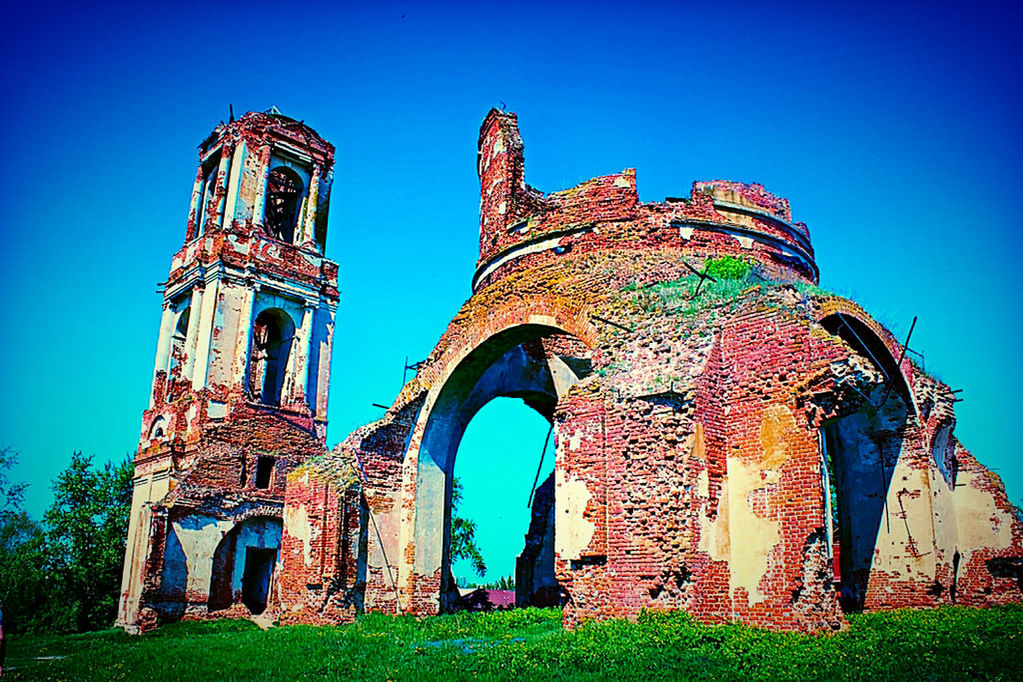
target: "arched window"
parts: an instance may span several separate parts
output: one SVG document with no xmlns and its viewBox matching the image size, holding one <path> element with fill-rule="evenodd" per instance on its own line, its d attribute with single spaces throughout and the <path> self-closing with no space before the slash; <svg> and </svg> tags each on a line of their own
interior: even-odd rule
<svg viewBox="0 0 1023 682">
<path fill-rule="evenodd" d="M 171 339 L 168 356 L 166 401 L 170 402 L 178 396 L 182 381 L 188 377 L 183 376 L 186 362 L 186 345 L 190 314 L 190 306 L 185 305 L 178 313 Z"/>
<path fill-rule="evenodd" d="M 205 233 L 205 223 L 209 216 L 215 213 L 215 207 L 213 203 L 216 191 L 218 172 L 218 159 L 215 158 L 209 165 L 205 167 L 203 174 L 203 181 L 200 190 L 200 198 L 196 218 L 196 235 L 200 236 Z"/>
<path fill-rule="evenodd" d="M 265 228 L 268 234 L 277 239 L 290 243 L 295 242 L 295 235 L 304 184 L 302 180 L 296 172 L 284 166 L 278 166 L 269 172 L 265 211 Z"/>
<path fill-rule="evenodd" d="M 190 315 L 190 306 L 186 306 L 178 314 L 174 332 L 172 336 L 171 349 L 171 369 L 180 365 L 184 357 L 188 326 Z"/>
<path fill-rule="evenodd" d="M 164 416 L 160 415 L 152 422 L 149 433 L 149 440 L 163 438 L 166 434 L 168 421 Z"/>
<path fill-rule="evenodd" d="M 248 393 L 251 399 L 265 405 L 276 406 L 280 405 L 286 370 L 295 328 L 291 318 L 283 311 L 277 308 L 265 310 L 258 315 L 253 325 L 249 369 Z"/>
</svg>

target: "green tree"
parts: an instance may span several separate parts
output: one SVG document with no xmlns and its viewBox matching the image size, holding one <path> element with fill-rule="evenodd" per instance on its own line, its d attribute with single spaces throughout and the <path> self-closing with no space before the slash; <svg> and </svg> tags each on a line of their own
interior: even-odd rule
<svg viewBox="0 0 1023 682">
<path fill-rule="evenodd" d="M 94 467 L 90 456 L 77 452 L 72 455 L 68 468 L 59 475 L 53 485 L 54 503 L 44 515 L 49 570 L 60 596 L 62 621 L 51 624 L 56 628 L 82 631 L 110 626 L 116 613 L 127 532 L 133 470 L 131 459 L 127 458 L 118 464 L 107 463 L 101 467 Z"/>
<path fill-rule="evenodd" d="M 44 625 L 44 615 L 51 610 L 48 606 L 52 593 L 45 571 L 47 556 L 43 529 L 22 510 L 5 514 L 0 522 L 0 603 L 4 611 L 4 628 L 6 632 L 22 632 L 36 630 Z"/>
<path fill-rule="evenodd" d="M 454 478 L 452 486 L 451 544 L 451 558 L 452 562 L 462 559 L 468 559 L 476 572 L 482 578 L 485 574 L 487 569 L 482 555 L 475 541 L 476 522 L 457 515 L 458 508 L 463 498 L 463 490 L 462 485 L 458 478 Z"/>
<path fill-rule="evenodd" d="M 515 582 L 513 576 L 502 576 L 495 582 L 489 583 L 482 585 L 485 589 L 504 590 L 515 590 Z"/>
<path fill-rule="evenodd" d="M 47 598 L 44 566 L 46 554 L 42 529 L 21 508 L 27 483 L 12 483 L 7 473 L 17 461 L 18 453 L 8 447 L 0 448 L 0 605 L 4 609 L 5 629 L 9 632 L 23 632 L 34 625 L 36 618 Z"/>
<path fill-rule="evenodd" d="M 20 509 L 24 499 L 24 491 L 27 486 L 26 482 L 16 484 L 11 482 L 6 472 L 12 468 L 17 460 L 17 453 L 9 447 L 0 448 L 0 519 L 4 518 L 9 514 L 14 514 Z"/>
</svg>

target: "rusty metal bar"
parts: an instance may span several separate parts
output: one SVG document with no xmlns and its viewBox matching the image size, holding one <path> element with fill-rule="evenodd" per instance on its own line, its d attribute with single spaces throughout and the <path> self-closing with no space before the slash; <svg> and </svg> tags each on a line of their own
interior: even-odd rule
<svg viewBox="0 0 1023 682">
<path fill-rule="evenodd" d="M 367 501 L 366 506 L 367 513 L 374 528 L 385 564 L 387 570 L 387 574 L 395 594 L 396 601 L 395 606 L 400 616 L 404 615 L 401 606 L 401 598 L 399 590 L 391 570 L 391 566 L 386 554 L 386 549 L 378 526 L 373 511 Z M 365 494 L 367 479 L 357 448 L 353 450 L 358 467 L 358 471 L 363 485 L 363 492 L 362 496 L 365 500 Z"/>
<path fill-rule="evenodd" d="M 596 315 L 591 313 L 589 316 L 592 319 L 612 326 L 627 332 L 632 333 L 633 330 L 630 328 L 620 324 Z"/>
<path fill-rule="evenodd" d="M 548 444 L 553 431 L 553 423 L 552 423 L 547 434 L 543 448 L 541 452 L 541 456 L 540 460 L 534 481 L 527 503 L 527 509 L 531 508 L 539 477 L 542 470 L 545 455 Z"/>
<path fill-rule="evenodd" d="M 901 364 L 905 357 L 909 341 L 915 327 L 918 317 L 914 316 L 910 329 L 908 333 L 901 353 L 899 359 L 896 364 L 896 370 L 901 376 Z M 881 401 L 879 407 L 884 405 L 891 391 L 892 384 L 890 381 L 885 394 Z"/>
<path fill-rule="evenodd" d="M 836 311 L 836 315 L 842 324 L 853 336 L 856 339 L 875 365 L 882 373 L 885 377 L 886 382 L 891 383 L 891 378 L 888 373 L 884 368 L 882 364 L 873 354 L 867 345 L 863 341 L 850 324 L 846 320 L 841 312 Z"/>
<path fill-rule="evenodd" d="M 704 281 L 708 279 L 716 283 L 719 281 L 705 271 L 699 271 L 686 261 L 684 260 L 681 262 L 692 272 L 698 276 L 700 280 L 693 295 L 694 297 L 698 296 L 701 288 Z"/>
</svg>

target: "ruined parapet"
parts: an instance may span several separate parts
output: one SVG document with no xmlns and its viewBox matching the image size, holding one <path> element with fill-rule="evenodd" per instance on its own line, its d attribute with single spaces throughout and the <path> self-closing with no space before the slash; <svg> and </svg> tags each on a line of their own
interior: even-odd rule
<svg viewBox="0 0 1023 682">
<path fill-rule="evenodd" d="M 634 169 L 592 179 L 573 188 L 545 194 L 525 183 L 523 146 L 514 113 L 491 110 L 481 129 L 478 158 L 481 183 L 480 254 L 472 284 L 475 291 L 499 277 L 530 267 L 542 267 L 547 261 L 567 253 L 606 250 L 673 248 L 697 258 L 728 253 L 762 265 L 772 277 L 817 282 L 818 272 L 806 224 L 792 223 L 788 200 L 770 194 L 761 185 L 723 181 L 695 182 L 688 198 L 668 198 L 663 202 L 639 203 Z"/>
</svg>

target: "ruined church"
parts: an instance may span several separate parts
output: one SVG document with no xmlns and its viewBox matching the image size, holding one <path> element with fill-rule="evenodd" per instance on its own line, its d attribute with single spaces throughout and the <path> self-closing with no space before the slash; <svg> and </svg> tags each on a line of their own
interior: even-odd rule
<svg viewBox="0 0 1023 682">
<path fill-rule="evenodd" d="M 788 202 L 751 183 L 695 182 L 688 196 L 640 203 L 633 169 L 546 194 L 525 183 L 523 146 L 515 114 L 492 109 L 481 124 L 477 153 L 480 192 L 479 256 L 468 300 L 382 419 L 357 429 L 330 452 L 325 446 L 333 326 L 339 300 L 338 266 L 324 256 L 334 148 L 308 126 L 273 109 L 219 125 L 201 145 L 185 235 L 167 278 L 150 402 L 143 414 L 118 623 L 137 632 L 170 620 L 261 615 L 286 623 L 339 624 L 364 611 L 428 615 L 459 608 L 451 573 L 452 474 L 461 436 L 477 410 L 496 397 L 517 397 L 550 421 L 555 445 L 554 475 L 538 489 L 516 569 L 516 604 L 562 605 L 569 626 L 587 618 L 635 617 L 642 609 L 683 610 L 702 622 L 740 622 L 775 629 L 814 632 L 840 629 L 848 611 L 948 604 L 988 605 L 1023 600 L 1023 525 L 996 475 L 979 464 L 955 437 L 955 392 L 914 363 L 908 339 L 897 339 L 854 302 L 821 289 L 808 227 L 792 219 Z"/>
</svg>

